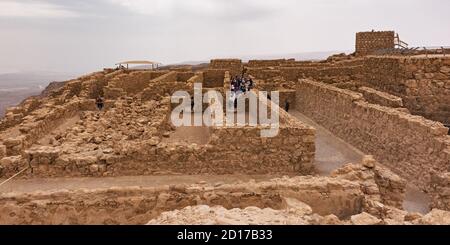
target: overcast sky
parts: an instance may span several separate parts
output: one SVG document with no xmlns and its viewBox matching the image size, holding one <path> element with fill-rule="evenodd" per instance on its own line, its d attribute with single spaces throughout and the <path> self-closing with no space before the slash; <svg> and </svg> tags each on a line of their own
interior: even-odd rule
<svg viewBox="0 0 450 245">
<path fill-rule="evenodd" d="M 446 0 L 72 0 L 0 0 L 0 72 L 39 70 L 73 72 L 87 72 L 114 65 L 119 60 L 142 59 L 158 61 L 166 64 L 187 61 L 207 60 L 213 57 L 228 57 L 254 55 L 263 55 L 338 50 L 354 50 L 354 40 L 356 31 L 379 30 L 397 30 L 402 38 L 413 46 L 450 45 L 450 1 Z"/>
</svg>

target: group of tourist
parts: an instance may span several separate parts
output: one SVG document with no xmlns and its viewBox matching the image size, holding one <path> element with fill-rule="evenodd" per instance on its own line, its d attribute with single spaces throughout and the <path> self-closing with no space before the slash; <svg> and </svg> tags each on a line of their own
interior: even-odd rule
<svg viewBox="0 0 450 245">
<path fill-rule="evenodd" d="M 254 83 L 252 79 L 250 78 L 246 78 L 243 74 L 241 77 L 237 76 L 232 79 L 230 89 L 232 93 L 230 98 L 229 103 L 234 104 L 234 108 L 236 109 L 237 107 L 237 103 L 238 97 L 242 95 L 242 94 L 246 95 L 245 94 L 250 91 L 254 88 Z"/>
<path fill-rule="evenodd" d="M 232 79 L 231 84 L 231 91 L 235 94 L 244 93 L 244 94 L 250 91 L 254 86 L 253 80 L 250 78 L 248 78 L 248 79 L 243 76 L 239 77 L 240 76 L 236 76 L 236 77 Z"/>
</svg>

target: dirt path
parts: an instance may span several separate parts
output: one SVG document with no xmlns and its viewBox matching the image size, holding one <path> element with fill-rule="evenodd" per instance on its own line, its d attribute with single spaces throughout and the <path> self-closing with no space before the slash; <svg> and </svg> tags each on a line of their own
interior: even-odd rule
<svg viewBox="0 0 450 245">
<path fill-rule="evenodd" d="M 265 181 L 282 176 L 268 175 L 259 175 L 255 176 L 241 175 L 222 175 L 218 176 L 208 175 L 163 175 L 159 176 L 132 176 L 118 177 L 96 178 L 60 178 L 44 179 L 16 180 L 8 183 L 0 187 L 0 193 L 27 193 L 41 191 L 69 190 L 90 189 L 98 189 L 116 187 L 154 187 L 179 184 L 187 184 L 187 185 L 199 183 L 218 184 L 228 184 L 240 182 L 247 182 L 251 180 L 260 181 Z"/>
<path fill-rule="evenodd" d="M 334 170 L 347 163 L 357 163 L 361 162 L 362 158 L 365 154 L 349 144 L 334 135 L 326 129 L 316 123 L 312 120 L 297 111 L 292 111 L 289 113 L 304 123 L 314 127 L 317 131 L 316 142 L 316 160 L 315 164 L 319 174 L 325 176 L 330 174 Z M 430 211 L 429 205 L 431 201 L 428 195 L 414 186 L 408 185 L 405 200 L 403 205 L 405 210 L 425 214 Z"/>
<path fill-rule="evenodd" d="M 416 212 L 420 213 L 425 214 L 431 211 L 429 205 L 431 202 L 431 198 L 425 193 L 416 187 L 408 184 L 407 188 L 405 200 L 403 204 L 404 209 L 410 212 Z"/>
<path fill-rule="evenodd" d="M 335 136 L 330 132 L 307 117 L 297 111 L 292 111 L 289 113 L 302 122 L 316 128 L 316 158 L 315 165 L 320 175 L 327 176 L 333 171 L 348 163 L 360 163 L 362 159 L 365 154 L 339 138 Z"/>
</svg>

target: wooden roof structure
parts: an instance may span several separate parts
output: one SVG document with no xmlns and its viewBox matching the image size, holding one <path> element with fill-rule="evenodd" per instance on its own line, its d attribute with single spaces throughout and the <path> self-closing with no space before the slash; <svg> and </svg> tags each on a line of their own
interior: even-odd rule
<svg viewBox="0 0 450 245">
<path fill-rule="evenodd" d="M 121 66 L 126 65 L 126 69 L 129 69 L 129 65 L 151 65 L 152 70 L 153 69 L 158 68 L 161 64 L 162 63 L 152 61 L 138 60 L 134 61 L 125 61 L 117 63 L 115 64 L 120 67 Z"/>
</svg>

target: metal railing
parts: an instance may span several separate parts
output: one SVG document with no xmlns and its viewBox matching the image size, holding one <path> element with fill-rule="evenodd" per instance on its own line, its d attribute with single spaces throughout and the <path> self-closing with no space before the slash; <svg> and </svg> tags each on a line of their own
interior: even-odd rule
<svg viewBox="0 0 450 245">
<path fill-rule="evenodd" d="M 450 56 L 450 46 L 430 47 L 414 47 L 402 48 L 398 46 L 394 47 L 396 48 L 382 49 L 378 50 L 373 53 L 376 55 L 426 55 L 424 56 L 433 55 L 437 55 Z"/>
</svg>

